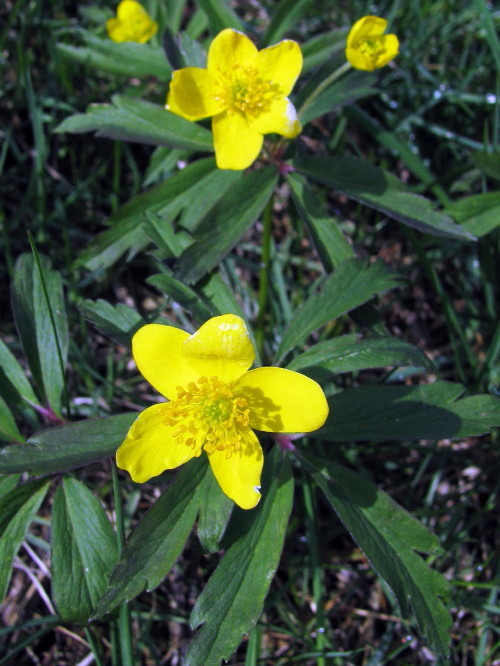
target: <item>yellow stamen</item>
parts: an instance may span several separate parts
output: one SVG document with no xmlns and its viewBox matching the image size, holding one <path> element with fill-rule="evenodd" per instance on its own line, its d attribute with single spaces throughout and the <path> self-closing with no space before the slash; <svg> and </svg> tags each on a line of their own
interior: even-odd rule
<svg viewBox="0 0 500 666">
<path fill-rule="evenodd" d="M 226 451 L 228 458 L 241 447 L 242 439 L 241 430 L 249 425 L 249 412 L 247 400 L 234 395 L 231 386 L 214 377 L 201 376 L 196 382 L 191 382 L 185 387 L 177 386 L 177 399 L 165 404 L 164 411 L 164 422 L 173 429 L 172 435 L 178 442 L 193 449 L 194 455 L 199 456 L 203 448 L 208 454 L 218 451 Z"/>
<path fill-rule="evenodd" d="M 270 110 L 272 101 L 283 96 L 278 84 L 262 79 L 257 68 L 248 66 L 235 65 L 234 69 L 230 71 L 220 72 L 219 79 L 219 89 L 214 99 L 224 105 L 228 110 L 233 112 L 237 110 L 245 114 L 257 117 L 262 113 Z"/>
</svg>

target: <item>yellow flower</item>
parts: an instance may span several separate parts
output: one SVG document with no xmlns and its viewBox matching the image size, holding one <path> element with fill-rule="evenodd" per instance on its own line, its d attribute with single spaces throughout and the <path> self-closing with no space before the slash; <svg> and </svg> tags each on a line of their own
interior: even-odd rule
<svg viewBox="0 0 500 666">
<path fill-rule="evenodd" d="M 109 37 L 116 42 L 134 42 L 145 43 L 158 31 L 158 23 L 153 21 L 142 5 L 134 0 L 122 0 L 117 7 L 117 17 L 107 20 L 106 26 Z"/>
<path fill-rule="evenodd" d="M 393 34 L 383 35 L 388 23 L 385 19 L 374 16 L 365 16 L 356 22 L 351 29 L 347 37 L 346 58 L 354 68 L 367 71 L 371 71 L 384 66 L 397 56 L 399 49 L 399 42 L 397 36 Z"/>
<path fill-rule="evenodd" d="M 232 29 L 225 29 L 217 35 L 211 44 L 208 52 L 207 69 L 192 67 L 174 71 L 168 96 L 166 108 L 190 121 L 211 117 L 217 166 L 222 169 L 240 170 L 250 166 L 258 155 L 262 146 L 264 134 L 275 132 L 288 138 L 294 138 L 300 133 L 301 127 L 295 108 L 287 97 L 302 69 L 302 55 L 298 44 L 290 40 L 284 40 L 273 46 L 258 51 L 253 42 L 243 34 Z"/>
<path fill-rule="evenodd" d="M 237 315 L 227 314 L 209 319 L 193 336 L 175 327 L 153 324 L 141 327 L 132 340 L 133 356 L 142 375 L 170 401 L 153 405 L 141 413 L 132 426 L 116 454 L 117 466 L 128 471 L 135 482 L 142 483 L 166 470 L 175 468 L 206 451 L 214 474 L 223 492 L 244 509 L 251 509 L 258 503 L 263 456 L 262 449 L 252 428 L 268 432 L 309 432 L 322 426 L 328 414 L 328 405 L 321 387 L 313 380 L 296 372 L 276 367 L 264 367 L 248 370 L 254 361 L 254 349 L 244 322 Z"/>
</svg>

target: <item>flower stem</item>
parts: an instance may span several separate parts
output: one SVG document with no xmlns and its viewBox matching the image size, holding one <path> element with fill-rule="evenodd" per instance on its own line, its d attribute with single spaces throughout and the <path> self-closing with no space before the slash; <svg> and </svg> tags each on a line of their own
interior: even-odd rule
<svg viewBox="0 0 500 666">
<path fill-rule="evenodd" d="M 306 99 L 298 111 L 299 118 L 318 96 L 329 86 L 339 78 L 353 66 L 347 61 L 346 62 L 322 81 L 317 87 Z"/>
<path fill-rule="evenodd" d="M 268 294 L 268 277 L 271 243 L 271 232 L 273 204 L 273 197 L 272 194 L 264 210 L 263 223 L 262 248 L 259 278 L 258 310 L 256 332 L 255 336 L 258 350 L 262 360 L 264 357 L 264 336 L 265 316 Z"/>
<path fill-rule="evenodd" d="M 133 648 L 131 632 L 130 613 L 129 607 L 127 603 L 123 602 L 120 607 L 118 623 L 118 631 L 122 666 L 134 666 Z M 113 492 L 115 508 L 117 542 L 120 554 L 125 544 L 125 532 L 123 512 L 119 482 L 116 466 L 112 462 L 112 472 Z"/>
</svg>

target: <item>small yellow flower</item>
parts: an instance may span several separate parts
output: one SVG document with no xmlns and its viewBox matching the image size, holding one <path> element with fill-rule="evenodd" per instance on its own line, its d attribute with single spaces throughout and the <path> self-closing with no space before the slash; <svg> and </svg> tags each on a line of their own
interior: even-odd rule
<svg viewBox="0 0 500 666">
<path fill-rule="evenodd" d="M 158 23 L 153 21 L 142 5 L 134 0 L 122 0 L 117 7 L 117 17 L 107 20 L 106 26 L 109 37 L 116 42 L 133 42 L 146 43 L 158 30 Z"/>
<path fill-rule="evenodd" d="M 288 98 L 302 67 L 302 54 L 298 44 L 290 40 L 284 40 L 273 46 L 258 51 L 253 42 L 243 34 L 232 29 L 225 29 L 217 35 L 210 45 L 206 69 L 190 67 L 174 71 L 168 96 L 166 108 L 188 120 L 195 121 L 211 116 L 217 166 L 222 169 L 240 170 L 250 166 L 261 150 L 264 134 L 275 132 L 288 138 L 294 138 L 300 133 L 301 127 L 295 108 Z"/>
<path fill-rule="evenodd" d="M 322 426 L 328 414 L 328 405 L 321 387 L 313 380 L 299 373 L 276 367 L 264 367 L 248 370 L 254 361 L 254 349 L 244 322 L 237 315 L 227 314 L 209 319 L 193 336 L 175 327 L 154 324 L 146 325 L 135 334 L 132 343 L 133 356 L 142 375 L 170 401 L 153 405 L 141 413 L 132 426 L 116 454 L 117 466 L 128 471 L 135 482 L 142 483 L 166 470 L 175 468 L 206 451 L 214 474 L 223 492 L 244 509 L 251 509 L 258 503 L 263 456 L 262 449 L 252 428 L 268 432 L 310 432 Z"/>
<path fill-rule="evenodd" d="M 388 23 L 385 19 L 374 16 L 365 16 L 355 23 L 348 34 L 345 54 L 348 61 L 354 68 L 367 71 L 371 71 L 384 66 L 397 56 L 399 49 L 399 42 L 397 36 L 393 34 L 383 35 Z"/>
</svg>

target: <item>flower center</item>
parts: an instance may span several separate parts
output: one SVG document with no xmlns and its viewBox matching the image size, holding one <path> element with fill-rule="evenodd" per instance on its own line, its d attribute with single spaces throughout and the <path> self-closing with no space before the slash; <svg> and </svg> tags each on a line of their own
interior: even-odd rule
<svg viewBox="0 0 500 666">
<path fill-rule="evenodd" d="M 235 65 L 234 69 L 220 74 L 218 91 L 214 98 L 223 104 L 230 111 L 238 110 L 245 114 L 257 117 L 262 113 L 270 110 L 272 101 L 282 97 L 279 85 L 270 81 L 262 79 L 257 68 L 248 66 Z"/>
<path fill-rule="evenodd" d="M 165 404 L 164 413 L 165 423 L 173 429 L 172 435 L 176 441 L 192 448 L 196 456 L 200 455 L 203 447 L 208 454 L 218 451 L 226 451 L 229 457 L 242 446 L 242 430 L 249 424 L 249 412 L 247 400 L 234 395 L 231 386 L 214 377 L 201 376 L 196 382 L 191 382 L 185 387 L 177 387 L 177 399 Z"/>
<path fill-rule="evenodd" d="M 376 65 L 380 57 L 383 56 L 386 50 L 382 39 L 378 38 L 369 38 L 362 42 L 359 49 L 362 55 L 368 58 Z"/>
</svg>

